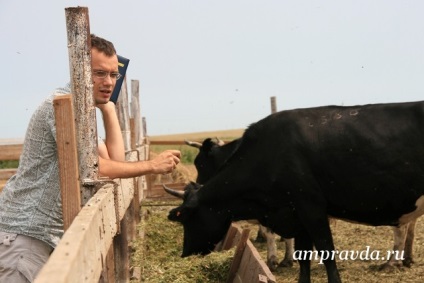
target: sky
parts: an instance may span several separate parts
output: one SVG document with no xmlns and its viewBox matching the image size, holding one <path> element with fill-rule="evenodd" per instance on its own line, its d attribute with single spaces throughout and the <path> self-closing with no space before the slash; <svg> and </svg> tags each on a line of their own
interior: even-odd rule
<svg viewBox="0 0 424 283">
<path fill-rule="evenodd" d="M 28 122 L 36 107 L 58 87 L 63 86 L 70 80 L 66 28 L 65 7 L 88 6 L 91 32 L 112 41 L 119 54 L 131 60 L 127 72 L 127 85 L 130 90 L 130 80 L 139 80 L 140 87 L 141 116 L 146 118 L 148 136 L 244 128 L 270 114 L 270 97 L 276 97 L 278 110 L 283 110 L 328 105 L 352 105 L 423 100 L 424 90 L 424 1 L 364 0 L 293 1 L 279 0 L 190 0 L 50 1 L 0 0 L 0 48 L 3 64 L 0 77 L 0 138 L 23 138 Z"/>
</svg>

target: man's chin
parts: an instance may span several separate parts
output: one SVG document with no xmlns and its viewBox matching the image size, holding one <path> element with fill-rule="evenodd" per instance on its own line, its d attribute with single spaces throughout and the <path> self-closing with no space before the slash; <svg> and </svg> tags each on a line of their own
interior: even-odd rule
<svg viewBox="0 0 424 283">
<path fill-rule="evenodd" d="M 95 100 L 96 105 L 98 105 L 105 104 L 109 102 L 110 98 L 99 98 Z"/>
</svg>

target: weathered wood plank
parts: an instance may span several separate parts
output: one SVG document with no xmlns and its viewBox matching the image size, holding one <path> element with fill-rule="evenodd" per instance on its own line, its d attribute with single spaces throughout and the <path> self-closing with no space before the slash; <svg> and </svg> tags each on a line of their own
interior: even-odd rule
<svg viewBox="0 0 424 283">
<path fill-rule="evenodd" d="M 144 135 L 142 127 L 141 114 L 141 108 L 139 100 L 139 81 L 137 80 L 131 80 L 131 117 L 133 118 L 134 122 L 134 127 L 135 145 L 137 146 L 141 146 L 144 142 Z"/>
<path fill-rule="evenodd" d="M 17 169 L 15 168 L 8 168 L 6 169 L 0 169 L 0 180 L 7 180 L 13 176 L 15 174 L 16 174 Z"/>
<path fill-rule="evenodd" d="M 223 242 L 222 241 L 222 245 L 216 247 L 217 252 L 218 251 L 223 250 L 228 250 L 232 248 L 235 244 L 234 241 L 236 237 L 236 235 L 241 233 L 241 229 L 239 229 L 233 222 L 228 230 Z"/>
<path fill-rule="evenodd" d="M 119 216 L 119 220 L 121 220 L 124 216 L 133 199 L 134 193 L 134 181 L 133 177 L 128 179 L 118 179 L 114 180 L 119 183 L 116 189 L 115 195 L 115 199 L 117 208 L 117 212 Z"/>
<path fill-rule="evenodd" d="M 234 257 L 230 268 L 229 275 L 227 281 L 227 283 L 231 283 L 233 282 L 241 263 L 244 252 L 249 235 L 250 231 L 249 229 L 243 229 L 240 241 L 238 242 Z M 252 282 L 250 281 L 243 281 L 246 282 Z"/>
<path fill-rule="evenodd" d="M 149 141 L 150 145 L 185 145 L 185 141 L 183 140 L 175 140 L 163 141 L 155 140 L 153 141 Z"/>
<path fill-rule="evenodd" d="M 137 148 L 136 144 L 135 125 L 134 118 L 130 118 L 129 120 L 130 124 L 130 148 L 133 150 Z"/>
<path fill-rule="evenodd" d="M 115 212 L 113 184 L 106 184 L 92 197 L 82 209 L 64 235 L 47 262 L 40 272 L 35 281 L 37 283 L 52 282 L 53 278 L 55 283 L 65 283 L 98 282 L 110 246 L 111 246 L 113 238 L 117 232 L 117 221 Z"/>
<path fill-rule="evenodd" d="M 0 180 L 0 193 L 1 193 L 7 181 L 5 180 Z"/>
<path fill-rule="evenodd" d="M 6 145 L 0 145 L 0 160 L 19 160 L 22 152 L 23 146 L 23 144 L 8 144 Z"/>
<path fill-rule="evenodd" d="M 177 198 L 165 192 L 162 186 L 163 185 L 152 185 L 154 186 L 150 186 L 150 188 L 145 191 L 145 198 L 150 200 L 155 199 L 166 199 L 168 200 L 173 199 L 177 199 Z M 172 183 L 170 184 L 165 184 L 169 187 L 176 190 L 183 190 L 186 185 L 185 183 Z"/>
<path fill-rule="evenodd" d="M 115 268 L 115 277 L 118 282 L 129 282 L 130 275 L 129 268 L 129 250 L 127 234 L 128 229 L 127 225 L 129 225 L 124 217 L 120 223 L 121 232 L 114 237 L 113 241 Z"/>
<path fill-rule="evenodd" d="M 227 232 L 226 236 L 220 245 L 217 245 L 215 251 L 228 250 L 235 246 L 237 246 L 236 254 L 235 254 L 231 268 L 228 282 L 236 283 L 249 282 L 264 282 L 275 283 L 275 277 L 271 272 L 250 240 L 246 238 L 248 236 L 247 231 L 241 229 L 237 223 L 232 223 Z M 241 258 L 239 249 L 243 251 Z M 239 247 L 243 242 L 245 242 L 243 250 L 243 245 Z M 239 268 L 236 268 L 237 264 Z"/>
<path fill-rule="evenodd" d="M 56 139 L 59 164 L 59 169 L 61 196 L 63 216 L 64 230 L 66 231 L 69 227 L 81 208 L 81 200 L 79 176 L 78 159 L 77 147 L 72 99 L 71 94 L 56 96 L 53 101 L 55 115 L 56 131 Z"/>
<path fill-rule="evenodd" d="M 116 109 L 119 122 L 124 143 L 125 152 L 131 150 L 131 137 L 130 128 L 128 102 L 128 97 L 127 84 L 126 77 L 124 77 L 120 92 L 118 99 L 116 103 Z"/>
<path fill-rule="evenodd" d="M 90 33 L 88 7 L 72 7 L 70 8 L 65 8 L 68 49 L 70 66 L 71 84 L 71 92 L 73 95 L 73 100 L 75 115 L 77 147 L 78 151 L 80 180 L 83 184 L 98 180 L 97 132 L 96 113 L 93 92 L 93 85 L 91 71 L 91 37 Z M 83 195 L 81 199 L 84 204 L 95 192 L 94 186 L 86 187 L 85 185 L 82 191 Z"/>
<path fill-rule="evenodd" d="M 269 268 L 262 259 L 260 255 L 254 246 L 251 241 L 247 241 L 245 250 L 242 257 L 242 261 L 240 262 L 240 266 L 237 272 L 237 277 L 241 279 L 241 282 L 264 282 L 275 283 L 276 279 L 269 269 Z M 264 277 L 268 278 L 264 281 Z"/>
</svg>

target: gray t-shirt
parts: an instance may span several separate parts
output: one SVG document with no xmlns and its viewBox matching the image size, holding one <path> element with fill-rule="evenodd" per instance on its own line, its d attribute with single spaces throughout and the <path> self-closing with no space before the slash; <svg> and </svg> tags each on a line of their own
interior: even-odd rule
<svg viewBox="0 0 424 283">
<path fill-rule="evenodd" d="M 39 106 L 31 118 L 26 134 L 23 148 L 17 173 L 7 182 L 0 196 L 0 231 L 21 234 L 33 237 L 43 241 L 55 248 L 63 234 L 63 224 L 61 198 L 56 140 L 56 133 L 53 103 L 54 96 L 71 92 L 68 87 L 59 89 Z"/>
</svg>

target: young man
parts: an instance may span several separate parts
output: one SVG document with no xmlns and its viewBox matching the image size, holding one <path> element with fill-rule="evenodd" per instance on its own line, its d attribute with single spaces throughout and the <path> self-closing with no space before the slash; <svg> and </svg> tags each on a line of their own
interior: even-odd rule
<svg viewBox="0 0 424 283">
<path fill-rule="evenodd" d="M 56 136 L 53 102 L 54 96 L 70 92 L 69 86 L 58 90 L 40 105 L 31 118 L 27 131 L 19 166 L 16 174 L 8 182 L 0 195 L 0 283 L 9 283 L 32 282 L 41 268 L 44 264 L 64 233 L 63 228 L 61 200 L 60 193 Z M 106 135 L 104 143 L 100 142 L 98 146 L 99 158 L 99 175 L 111 178 L 123 178 L 134 177 L 151 173 L 155 174 L 168 173 L 172 171 L 180 161 L 180 152 L 175 150 L 165 151 L 153 160 L 136 162 L 125 162 L 124 146 L 114 104 L 109 101 L 119 75 L 116 51 L 112 43 L 92 34 L 91 39 L 91 49 L 93 84 L 93 92 L 96 105 L 102 113 Z"/>
</svg>

